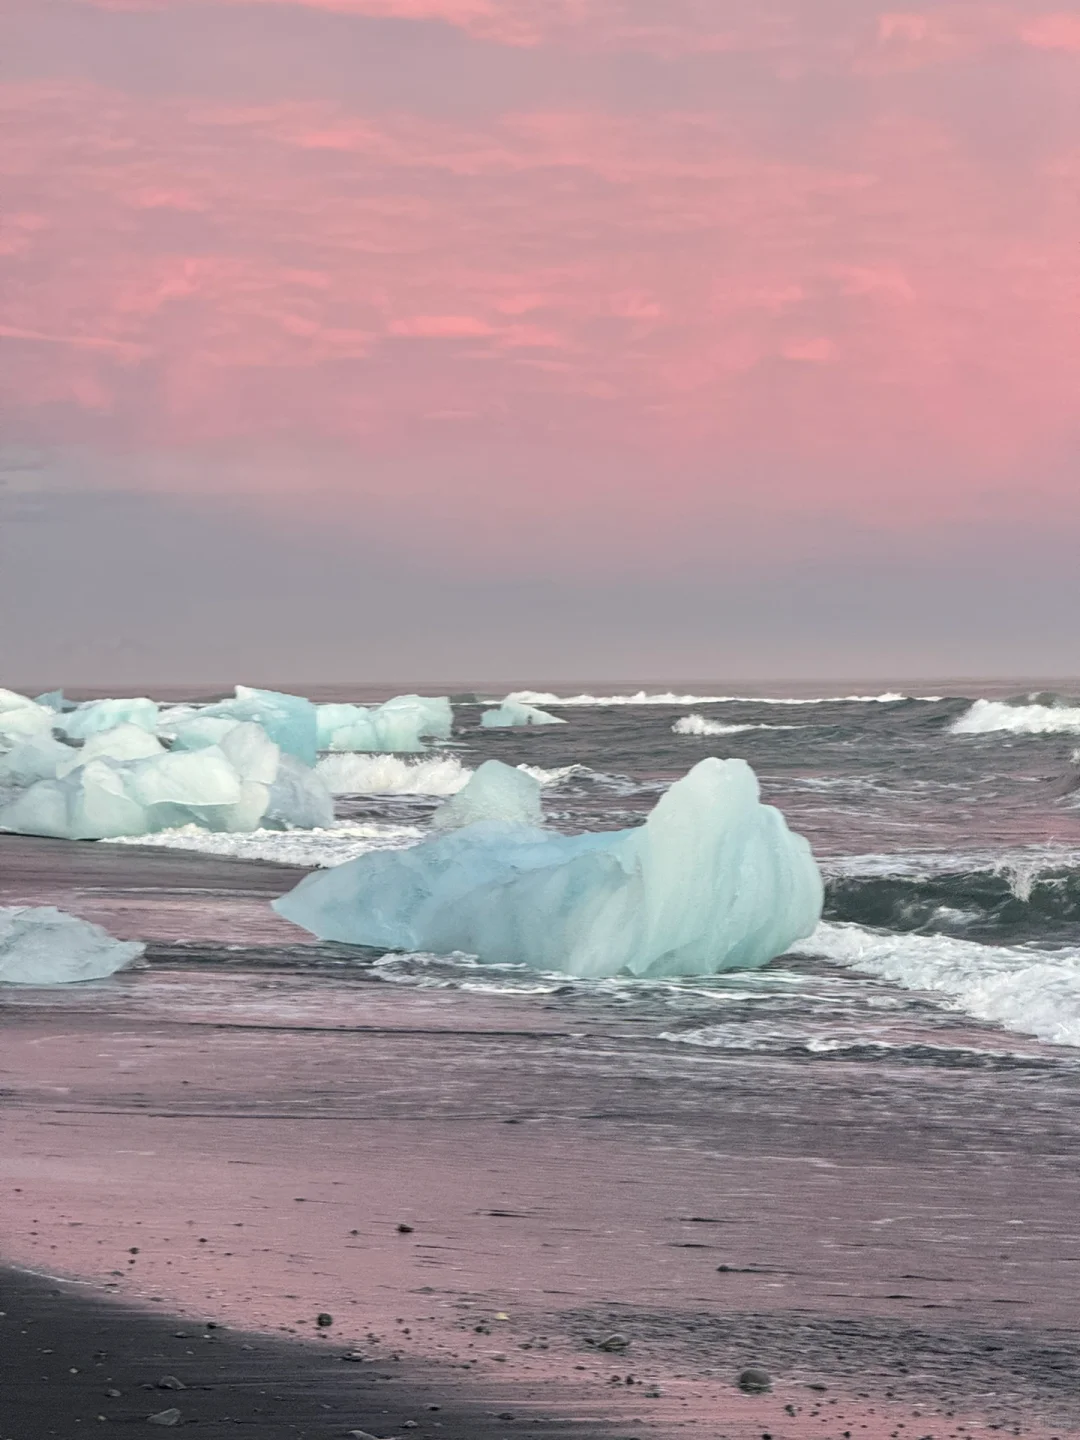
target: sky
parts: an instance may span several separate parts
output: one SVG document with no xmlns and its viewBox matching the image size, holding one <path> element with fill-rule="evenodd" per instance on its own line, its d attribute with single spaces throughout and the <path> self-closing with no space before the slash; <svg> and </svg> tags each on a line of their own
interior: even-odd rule
<svg viewBox="0 0 1080 1440">
<path fill-rule="evenodd" d="M 1078 674 L 1080 386 L 1080 12 L 1047 1 L 887 4 L 853 0 L 0 0 L 0 684 L 750 677 Z"/>
</svg>

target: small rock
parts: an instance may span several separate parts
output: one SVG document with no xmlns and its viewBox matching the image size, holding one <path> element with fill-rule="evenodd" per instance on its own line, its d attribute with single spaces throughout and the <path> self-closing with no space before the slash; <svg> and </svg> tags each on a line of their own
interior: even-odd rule
<svg viewBox="0 0 1080 1440">
<path fill-rule="evenodd" d="M 107 1388 L 104 1393 L 106 1397 L 112 1399 L 121 1398 L 122 1393 L 119 1389 L 113 1388 Z"/>
<path fill-rule="evenodd" d="M 154 1425 L 170 1427 L 179 1424 L 181 1419 L 181 1411 L 177 1408 L 173 1407 L 147 1417 L 147 1422 Z"/>
<path fill-rule="evenodd" d="M 402 1429 L 413 1429 L 418 1428 L 418 1422 L 410 1419 L 402 1422 Z"/>
<path fill-rule="evenodd" d="M 346 1432 L 347 1436 L 352 1440 L 377 1440 L 377 1438 L 368 1432 L 358 1429 L 353 1429 Z"/>
<path fill-rule="evenodd" d="M 345 1361 L 360 1363 L 365 1361 L 367 1357 L 364 1353 L 357 1351 L 352 1351 L 344 1354 L 341 1358 Z"/>
<path fill-rule="evenodd" d="M 597 1348 L 608 1353 L 619 1353 L 626 1350 L 630 1344 L 629 1338 L 619 1333 L 613 1333 L 600 1342 Z"/>
<path fill-rule="evenodd" d="M 330 1327 L 333 1323 L 333 1319 L 332 1315 L 326 1312 L 320 1312 L 316 1318 L 316 1325 L 320 1328 L 325 1328 Z"/>
<path fill-rule="evenodd" d="M 741 1372 L 737 1379 L 738 1388 L 744 1393 L 754 1395 L 770 1393 L 772 1386 L 771 1378 L 768 1373 L 760 1369 L 748 1368 Z"/>
<path fill-rule="evenodd" d="M 402 1222 L 397 1225 L 397 1233 L 406 1234 L 413 1233 L 414 1229 L 412 1225 Z"/>
<path fill-rule="evenodd" d="M 162 1390 L 179 1391 L 185 1390 L 188 1387 L 178 1378 L 171 1375 L 166 1375 L 157 1381 L 155 1388 Z"/>
</svg>

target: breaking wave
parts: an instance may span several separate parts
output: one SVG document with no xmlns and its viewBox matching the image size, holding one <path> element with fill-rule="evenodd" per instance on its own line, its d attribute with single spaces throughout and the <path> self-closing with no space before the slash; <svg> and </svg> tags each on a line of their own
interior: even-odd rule
<svg viewBox="0 0 1080 1440">
<path fill-rule="evenodd" d="M 455 756 L 434 756 L 409 762 L 391 754 L 349 753 L 336 753 L 325 756 L 317 762 L 316 771 L 334 795 L 391 794 L 448 796 L 456 793 L 465 786 L 473 772 Z"/>
<path fill-rule="evenodd" d="M 941 935 L 883 933 L 852 924 L 822 923 L 809 939 L 798 944 L 788 954 L 820 958 L 911 989 L 946 996 L 950 1007 L 982 1020 L 1056 1044 L 1080 1046 L 1080 951 L 1073 949 L 1050 951 L 989 945 Z"/>
<path fill-rule="evenodd" d="M 915 700 L 925 703 L 936 703 L 942 700 L 942 696 L 908 696 L 894 691 L 873 695 L 855 695 L 820 697 L 778 697 L 743 695 L 681 695 L 670 692 L 656 693 L 640 691 L 630 695 L 599 696 L 588 694 L 561 697 L 553 693 L 524 690 L 509 694 L 508 700 L 534 705 L 585 706 L 649 705 L 681 705 L 735 703 L 743 704 L 800 706 L 849 703 L 870 704 L 893 704 Z"/>
<path fill-rule="evenodd" d="M 823 861 L 826 884 L 825 916 L 828 920 L 899 931 L 950 934 L 994 940 L 1036 938 L 1040 941 L 1069 942 L 1076 936 L 1080 918 L 1080 850 L 1059 846 L 1041 846 L 1002 852 L 937 852 L 901 855 L 869 855 Z"/>
<path fill-rule="evenodd" d="M 1009 702 L 979 699 L 951 725 L 951 733 L 958 735 L 977 735 L 1001 732 L 1025 734 L 1080 733 L 1080 706 L 1055 703 L 1014 704 Z"/>
<path fill-rule="evenodd" d="M 805 728 L 797 725 L 771 725 L 764 723 L 743 723 L 727 724 L 709 719 L 696 713 L 677 719 L 672 726 L 672 734 L 701 737 L 727 735 L 756 730 L 791 730 Z"/>
</svg>

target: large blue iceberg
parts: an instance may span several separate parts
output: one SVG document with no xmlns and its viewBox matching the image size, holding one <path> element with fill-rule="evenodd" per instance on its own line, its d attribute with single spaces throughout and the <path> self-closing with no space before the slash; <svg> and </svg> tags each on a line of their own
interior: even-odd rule
<svg viewBox="0 0 1080 1440">
<path fill-rule="evenodd" d="M 466 952 L 488 963 L 518 963 L 582 977 L 709 975 L 723 970 L 760 967 L 814 930 L 822 910 L 822 880 L 806 839 L 790 832 L 780 811 L 760 803 L 757 778 L 745 761 L 706 758 L 662 797 L 642 827 L 623 831 L 566 836 L 521 823 L 487 819 L 437 835 L 406 851 L 373 853 L 309 877 L 273 904 L 278 913 L 321 938 L 393 950 L 441 953 Z"/>
</svg>

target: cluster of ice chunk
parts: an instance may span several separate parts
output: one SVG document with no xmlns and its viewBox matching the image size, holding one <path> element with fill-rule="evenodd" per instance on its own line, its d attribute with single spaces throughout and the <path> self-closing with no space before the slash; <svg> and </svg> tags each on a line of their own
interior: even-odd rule
<svg viewBox="0 0 1080 1440">
<path fill-rule="evenodd" d="M 778 810 L 760 803 L 757 779 L 745 761 L 709 758 L 698 764 L 663 796 L 641 828 L 564 836 L 540 829 L 518 772 L 489 761 L 451 802 L 436 835 L 407 850 L 365 855 L 332 870 L 308 877 L 273 905 L 281 915 L 323 939 L 397 950 L 471 954 L 488 963 L 517 963 L 583 977 L 699 975 L 763 965 L 815 929 L 822 907 L 822 880 L 805 838 L 791 833 Z"/>
<path fill-rule="evenodd" d="M 140 943 L 117 941 L 102 928 L 52 907 L 0 907 L 0 983 L 44 985 L 101 979 L 129 966 L 142 956 L 146 947 Z"/>
<path fill-rule="evenodd" d="M 259 827 L 328 825 L 333 819 L 333 801 L 323 780 L 276 745 L 259 724 L 235 721 L 217 743 L 192 750 L 168 749 L 153 735 L 132 722 L 94 733 L 78 748 L 59 741 L 48 731 L 34 736 L 0 758 L 0 785 L 16 793 L 0 807 L 0 829 L 19 833 L 82 840 L 135 836 L 193 823 L 210 830 L 245 831 Z"/>
<path fill-rule="evenodd" d="M 229 832 L 278 827 L 319 828 L 333 823 L 332 792 L 316 766 L 319 751 L 423 751 L 423 736 L 448 739 L 452 725 L 452 709 L 446 697 L 401 696 L 371 708 L 354 705 L 315 705 L 305 697 L 239 685 L 232 697 L 212 704 L 160 706 L 148 697 L 105 699 L 73 704 L 59 690 L 34 699 L 0 688 L 0 829 L 75 839 L 101 839 L 137 836 L 188 825 Z"/>
</svg>

